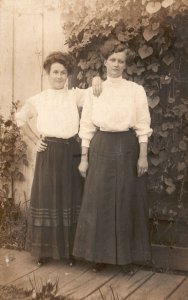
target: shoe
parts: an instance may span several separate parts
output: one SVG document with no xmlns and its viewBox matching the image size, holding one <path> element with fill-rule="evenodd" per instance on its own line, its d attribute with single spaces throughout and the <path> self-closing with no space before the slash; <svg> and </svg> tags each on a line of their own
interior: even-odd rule
<svg viewBox="0 0 188 300">
<path fill-rule="evenodd" d="M 74 266 L 76 262 L 74 258 L 70 258 L 72 259 L 69 259 L 68 264 L 71 268 L 72 267 Z"/>
<path fill-rule="evenodd" d="M 129 264 L 121 266 L 121 270 L 122 270 L 124 274 L 131 276 L 133 276 L 136 272 L 136 270 L 132 264 Z"/>
<path fill-rule="evenodd" d="M 99 272 L 103 270 L 106 266 L 106 264 L 104 263 L 95 263 L 94 265 L 93 263 L 92 270 L 94 272 Z"/>
<path fill-rule="evenodd" d="M 47 259 L 45 258 L 39 258 L 37 262 L 37 266 L 41 267 L 43 265 L 47 262 Z"/>
</svg>

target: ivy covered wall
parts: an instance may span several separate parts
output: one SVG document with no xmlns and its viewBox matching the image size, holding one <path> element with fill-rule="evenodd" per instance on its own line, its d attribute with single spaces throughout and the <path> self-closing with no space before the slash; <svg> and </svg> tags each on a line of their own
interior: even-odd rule
<svg viewBox="0 0 188 300">
<path fill-rule="evenodd" d="M 70 51 L 75 56 L 78 66 L 73 78 L 73 82 L 84 88 L 91 84 L 92 77 L 100 72 L 105 80 L 105 69 L 103 69 L 99 50 L 103 41 L 110 37 L 115 37 L 121 42 L 129 45 L 132 53 L 132 62 L 128 64 L 124 73 L 124 77 L 143 85 L 146 89 L 152 120 L 153 133 L 149 143 L 149 178 L 150 212 L 153 219 L 162 218 L 169 220 L 176 220 L 180 218 L 188 218 L 188 182 L 187 167 L 188 157 L 187 153 L 188 139 L 188 0 L 160 0 L 156 1 L 144 0 L 119 0 L 95 1 L 95 5 L 91 5 L 90 1 L 77 0 L 69 2 L 62 10 L 62 16 L 65 21 L 64 29 Z"/>
</svg>

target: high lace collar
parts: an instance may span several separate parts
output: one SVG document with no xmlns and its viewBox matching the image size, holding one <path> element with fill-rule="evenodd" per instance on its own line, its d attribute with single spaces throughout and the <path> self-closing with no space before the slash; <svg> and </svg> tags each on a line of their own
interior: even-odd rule
<svg viewBox="0 0 188 300">
<path fill-rule="evenodd" d="M 115 78 L 107 76 L 107 80 L 105 80 L 109 83 L 113 84 L 117 84 L 121 83 L 124 79 L 123 80 L 122 76 Z"/>
<path fill-rule="evenodd" d="M 47 90 L 51 93 L 59 95 L 58 94 L 66 93 L 67 91 L 68 90 L 64 88 L 60 89 L 56 89 L 50 88 Z"/>
</svg>

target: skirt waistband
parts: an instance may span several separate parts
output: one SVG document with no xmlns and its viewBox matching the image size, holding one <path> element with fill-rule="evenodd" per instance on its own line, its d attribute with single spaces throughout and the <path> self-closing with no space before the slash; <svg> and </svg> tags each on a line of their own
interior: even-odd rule
<svg viewBox="0 0 188 300">
<path fill-rule="evenodd" d="M 134 129 L 132 128 L 128 128 L 127 130 L 121 131 L 106 131 L 99 129 L 98 131 L 105 134 L 105 133 L 108 134 L 116 135 L 117 134 L 121 134 L 132 133 L 136 134 Z"/>
<path fill-rule="evenodd" d="M 62 143 L 69 144 L 76 136 L 72 137 L 71 137 L 67 139 L 62 138 L 50 137 L 44 137 L 44 140 L 48 142 L 57 143 Z"/>
</svg>

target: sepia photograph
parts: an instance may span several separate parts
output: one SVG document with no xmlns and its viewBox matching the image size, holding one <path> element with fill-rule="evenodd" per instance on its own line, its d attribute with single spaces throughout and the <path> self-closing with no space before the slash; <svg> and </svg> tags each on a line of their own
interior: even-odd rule
<svg viewBox="0 0 188 300">
<path fill-rule="evenodd" d="M 0 219 L 0 300 L 54 300 L 125 300 L 188 300 L 188 63 L 188 0 L 0 0 Z"/>
</svg>

